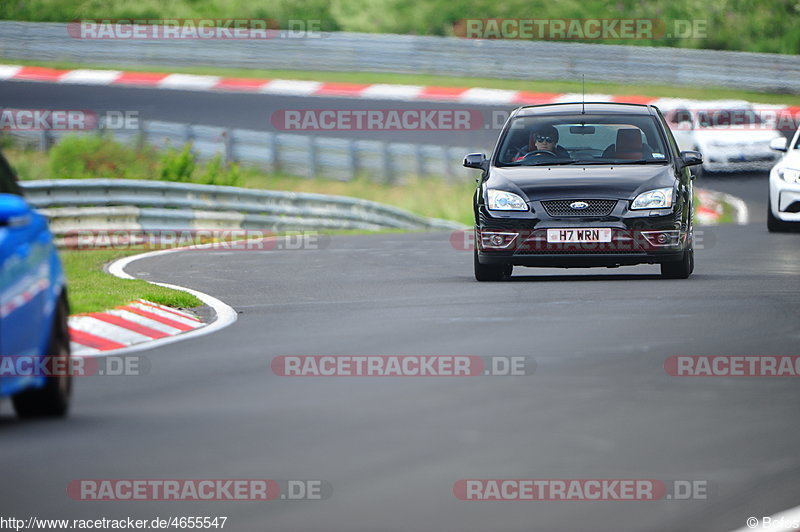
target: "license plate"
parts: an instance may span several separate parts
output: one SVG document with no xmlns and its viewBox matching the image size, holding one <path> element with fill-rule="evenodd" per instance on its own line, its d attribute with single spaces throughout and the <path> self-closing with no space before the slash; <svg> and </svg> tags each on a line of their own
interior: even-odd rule
<svg viewBox="0 0 800 532">
<path fill-rule="evenodd" d="M 612 232 L 611 228 L 572 228 L 568 229 L 547 229 L 547 243 L 567 243 L 571 242 L 580 243 L 591 243 L 595 242 L 604 243 L 611 242 Z"/>
</svg>

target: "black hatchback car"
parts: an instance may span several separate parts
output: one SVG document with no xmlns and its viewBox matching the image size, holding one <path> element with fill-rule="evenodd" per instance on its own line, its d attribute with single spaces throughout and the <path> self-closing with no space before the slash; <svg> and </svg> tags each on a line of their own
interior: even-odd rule
<svg viewBox="0 0 800 532">
<path fill-rule="evenodd" d="M 475 229 L 474 277 L 480 281 L 498 281 L 511 275 L 513 266 L 574 267 L 614 267 L 646 263 L 660 264 L 662 276 L 668 278 L 687 278 L 693 271 L 692 176 L 689 167 L 702 163 L 701 153 L 688 151 L 680 152 L 660 110 L 650 105 L 616 103 L 568 103 L 520 107 L 511 113 L 503 128 L 490 160 L 482 154 L 470 154 L 465 158 L 464 166 L 483 170 L 474 199 Z"/>
</svg>

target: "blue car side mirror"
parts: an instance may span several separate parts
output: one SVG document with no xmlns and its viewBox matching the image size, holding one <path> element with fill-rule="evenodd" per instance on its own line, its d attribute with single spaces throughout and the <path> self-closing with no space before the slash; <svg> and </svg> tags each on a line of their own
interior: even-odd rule
<svg viewBox="0 0 800 532">
<path fill-rule="evenodd" d="M 0 194 L 0 226 L 18 226 L 28 224 L 31 219 L 32 209 L 22 197 L 12 194 Z"/>
</svg>

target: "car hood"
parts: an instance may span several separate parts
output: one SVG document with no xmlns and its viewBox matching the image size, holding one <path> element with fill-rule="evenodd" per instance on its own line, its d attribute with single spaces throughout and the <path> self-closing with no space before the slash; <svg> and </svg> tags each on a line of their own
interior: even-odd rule
<svg viewBox="0 0 800 532">
<path fill-rule="evenodd" d="M 492 167 L 487 185 L 488 188 L 495 188 L 521 194 L 529 201 L 555 199 L 631 199 L 641 192 L 657 188 L 674 186 L 676 179 L 671 165 L 604 165 L 536 167 Z"/>
</svg>

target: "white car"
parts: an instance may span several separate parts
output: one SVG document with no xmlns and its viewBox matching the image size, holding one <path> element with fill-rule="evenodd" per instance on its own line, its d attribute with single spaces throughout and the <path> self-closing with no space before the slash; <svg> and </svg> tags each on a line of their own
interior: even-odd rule
<svg viewBox="0 0 800 532">
<path fill-rule="evenodd" d="M 756 110 L 749 102 L 734 100 L 701 102 L 693 101 L 663 99 L 656 103 L 663 113 L 681 150 L 699 151 L 703 156 L 703 165 L 695 167 L 695 176 L 709 172 L 768 171 L 780 156 L 770 148 L 770 141 L 783 135 L 776 129 L 774 123 L 767 121 L 764 110 Z"/>
<path fill-rule="evenodd" d="M 777 232 L 789 230 L 794 226 L 800 228 L 800 128 L 788 144 L 785 138 L 776 139 L 772 141 L 771 148 L 779 152 L 786 152 L 770 172 L 769 181 L 769 193 L 768 218 L 767 224 L 769 232 Z"/>
</svg>

